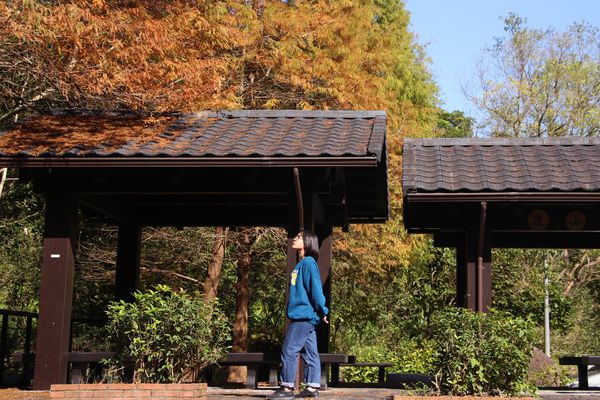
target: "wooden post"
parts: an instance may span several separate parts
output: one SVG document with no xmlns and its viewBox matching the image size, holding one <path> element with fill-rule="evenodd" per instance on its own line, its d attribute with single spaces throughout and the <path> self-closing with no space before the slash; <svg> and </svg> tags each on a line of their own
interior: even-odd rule
<svg viewBox="0 0 600 400">
<path fill-rule="evenodd" d="M 323 285 L 323 290 L 326 300 L 326 305 L 329 309 L 331 305 L 331 280 L 330 276 L 332 256 L 332 227 L 328 225 L 326 226 L 319 226 L 316 233 L 319 237 L 319 242 L 320 244 L 318 266 L 319 266 L 321 280 Z M 325 324 L 321 323 L 317 329 L 317 337 L 318 349 L 320 353 L 329 353 L 330 324 Z"/>
<path fill-rule="evenodd" d="M 6 358 L 8 354 L 8 323 L 9 315 L 7 311 L 2 314 L 2 324 L 0 332 L 0 384 L 4 385 L 4 376 L 5 364 Z"/>
<path fill-rule="evenodd" d="M 483 265 L 480 273 L 482 274 L 481 281 L 482 279 L 482 291 L 481 295 L 482 301 L 482 307 L 479 311 L 484 312 L 488 312 L 492 304 L 492 263 L 491 248 L 489 239 L 484 242 L 483 253 Z M 489 234 L 490 233 L 486 233 L 486 238 L 489 238 Z"/>
<path fill-rule="evenodd" d="M 32 321 L 33 317 L 29 314 L 26 321 L 26 330 L 24 347 L 23 360 L 23 368 L 22 379 L 21 383 L 24 387 L 29 385 L 31 366 L 31 341 L 32 325 Z"/>
<path fill-rule="evenodd" d="M 49 193 L 46 198 L 46 210 L 45 233 L 43 247 L 43 260 L 41 278 L 40 298 L 37 341 L 33 388 L 37 390 L 48 390 L 51 384 L 66 383 L 68 362 L 67 355 L 69 349 L 73 286 L 74 264 L 74 255 L 76 247 L 77 229 L 77 212 L 78 206 L 76 197 L 72 194 L 66 193 Z"/>
<path fill-rule="evenodd" d="M 467 254 L 467 250 L 465 245 L 456 247 L 456 304 L 459 307 L 470 308 L 468 302 L 469 298 L 468 283 L 468 275 Z"/>
<path fill-rule="evenodd" d="M 115 296 L 116 300 L 124 300 L 128 302 L 133 302 L 133 292 L 138 288 L 140 269 L 140 258 L 141 230 L 139 226 L 132 224 L 119 224 L 115 286 Z"/>
<path fill-rule="evenodd" d="M 487 312 L 491 304 L 491 256 L 490 235 L 487 229 L 484 233 L 483 247 L 480 252 L 478 248 L 480 244 L 479 237 L 479 230 L 477 226 L 471 226 L 466 233 L 464 242 L 456 249 L 457 253 L 456 257 L 457 261 L 457 293 L 456 300 L 457 306 L 464 307 L 474 311 Z M 478 253 L 482 256 L 481 269 L 478 268 Z M 478 296 L 478 282 L 481 282 L 481 296 Z M 478 305 L 478 297 L 482 300 L 482 304 Z"/>
</svg>

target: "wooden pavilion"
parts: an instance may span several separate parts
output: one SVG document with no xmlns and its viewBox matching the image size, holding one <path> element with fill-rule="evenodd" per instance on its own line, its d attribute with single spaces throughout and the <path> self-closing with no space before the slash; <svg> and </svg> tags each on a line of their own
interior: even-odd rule
<svg viewBox="0 0 600 400">
<path fill-rule="evenodd" d="M 487 311 L 492 299 L 492 248 L 600 248 L 600 138 L 539 138 L 535 139 L 406 139 L 403 146 L 403 186 L 404 224 L 409 233 L 432 233 L 435 247 L 456 247 L 457 304 L 473 310 Z"/>
<path fill-rule="evenodd" d="M 46 195 L 46 210 L 38 330 L 33 388 L 46 390 L 52 383 L 65 383 L 67 378 L 75 253 L 79 211 L 103 218 L 119 227 L 115 290 L 117 299 L 127 299 L 135 289 L 139 278 L 140 231 L 143 226 L 275 226 L 287 229 L 289 239 L 296 235 L 299 224 L 292 168 L 299 169 L 304 209 L 304 226 L 318 233 L 320 240 L 319 264 L 328 303 L 330 299 L 331 236 L 333 227 L 346 228 L 353 223 L 384 223 L 388 217 L 387 160 L 386 151 L 386 113 L 381 111 L 265 111 L 250 110 L 167 114 L 150 117 L 124 113 L 88 112 L 49 112 L 35 115 L 0 134 L 0 166 L 18 168 L 21 182 L 33 182 L 34 189 Z M 328 352 L 329 331 L 325 327 L 319 334 L 320 352 Z M 296 262 L 290 239 L 288 243 L 288 274 Z"/>
</svg>

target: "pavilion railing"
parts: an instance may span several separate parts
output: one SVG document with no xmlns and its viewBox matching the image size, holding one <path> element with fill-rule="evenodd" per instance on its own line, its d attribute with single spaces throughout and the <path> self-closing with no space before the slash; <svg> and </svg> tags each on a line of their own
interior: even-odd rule
<svg viewBox="0 0 600 400">
<path fill-rule="evenodd" d="M 22 342 L 23 356 L 23 363 L 20 385 L 27 387 L 31 379 L 30 372 L 33 369 L 31 364 L 33 360 L 31 349 L 32 340 L 33 320 L 38 318 L 38 314 L 29 312 L 0 309 L 0 314 L 2 317 L 0 332 L 0 386 L 4 386 L 9 382 L 5 382 L 5 373 L 7 369 L 7 360 L 10 354 L 9 331 L 9 318 L 25 318 L 25 335 Z M 14 381 L 9 383 L 14 385 Z M 20 344 L 18 340 L 16 344 Z"/>
<path fill-rule="evenodd" d="M 33 376 L 35 353 L 32 349 L 33 343 L 34 320 L 38 319 L 38 313 L 0 309 L 1 322 L 0 333 L 0 387 L 14 386 L 29 387 Z M 71 333 L 74 327 L 83 325 L 92 326 L 102 326 L 106 324 L 108 318 L 73 318 L 71 322 Z M 14 377 L 11 379 L 7 379 L 7 374 L 15 365 L 19 365 L 20 377 L 17 381 Z M 15 324 L 14 319 L 24 318 L 25 320 Z M 25 325 L 25 335 L 22 334 L 23 326 L 23 321 Z M 13 319 L 13 324 L 9 323 L 9 319 Z"/>
</svg>

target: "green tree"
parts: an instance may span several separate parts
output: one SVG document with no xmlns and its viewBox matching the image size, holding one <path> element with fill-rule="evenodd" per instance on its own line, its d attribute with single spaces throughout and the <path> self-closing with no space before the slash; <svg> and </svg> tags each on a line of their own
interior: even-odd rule
<svg viewBox="0 0 600 400">
<path fill-rule="evenodd" d="M 526 21 L 515 14 L 510 14 L 505 20 L 505 31 L 508 36 L 496 39 L 495 44 L 486 51 L 486 58 L 478 68 L 477 77 L 482 95 L 467 94 L 484 115 L 483 124 L 493 136 L 510 137 L 586 136 L 594 136 L 600 134 L 600 38 L 598 28 L 584 23 L 575 23 L 563 32 L 552 29 L 541 30 L 526 27 Z"/>
<path fill-rule="evenodd" d="M 41 262 L 42 255 L 41 248 L 43 233 L 44 202 L 42 197 L 33 192 L 31 185 L 18 184 L 14 181 L 10 181 L 5 185 L 0 202 L 0 235 L 1 239 L 0 254 L 0 308 L 29 311 L 37 311 L 40 273 L 38 266 Z"/>
<path fill-rule="evenodd" d="M 457 110 L 450 112 L 441 110 L 438 115 L 437 125 L 437 129 L 439 132 L 439 136 L 450 138 L 464 138 L 473 136 L 473 128 L 474 120 L 464 114 L 464 112 Z"/>
<path fill-rule="evenodd" d="M 497 38 L 493 46 L 486 50 L 484 59 L 477 69 L 477 78 L 481 91 L 481 95 L 467 94 L 484 115 L 482 125 L 492 137 L 512 137 L 598 136 L 600 132 L 600 35 L 598 28 L 585 23 L 575 23 L 562 32 L 555 29 L 533 29 L 526 26 L 526 20 L 514 14 L 505 17 L 505 37 Z M 558 354 L 580 353 L 582 348 L 597 348 L 598 338 L 582 327 L 582 321 L 595 321 L 598 303 L 593 300 L 598 278 L 598 256 L 596 251 L 571 249 L 558 251 L 520 250 L 494 251 L 494 307 L 534 320 L 541 326 L 544 294 L 543 277 L 544 259 L 548 258 L 549 263 L 552 340 L 557 342 Z M 515 269 L 527 278 L 520 280 L 514 278 Z M 541 346 L 541 328 L 536 343 Z"/>
<path fill-rule="evenodd" d="M 573 299 L 564 290 L 569 284 L 569 280 L 564 272 L 567 270 L 560 250 L 549 250 L 497 249 L 493 255 L 493 269 L 494 273 L 493 286 L 493 307 L 500 310 L 507 311 L 516 316 L 532 320 L 542 327 L 544 322 L 544 297 L 546 288 L 544 284 L 544 276 L 548 276 L 549 283 L 548 287 L 552 320 L 552 328 L 564 332 L 571 328 L 571 319 Z M 540 336 L 536 344 L 542 348 L 543 341 Z M 521 278 L 515 279 L 515 270 L 518 270 Z"/>
</svg>

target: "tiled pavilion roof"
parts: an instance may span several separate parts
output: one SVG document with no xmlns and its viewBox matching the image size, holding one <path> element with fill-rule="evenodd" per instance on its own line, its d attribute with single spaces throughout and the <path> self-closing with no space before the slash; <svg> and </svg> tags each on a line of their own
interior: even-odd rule
<svg viewBox="0 0 600 400">
<path fill-rule="evenodd" d="M 503 192 L 587 192 L 600 191 L 600 138 L 552 138 L 530 139 L 406 139 L 403 148 L 403 194 L 418 193 Z"/>
<path fill-rule="evenodd" d="M 338 157 L 359 158 L 369 157 L 376 163 L 381 160 L 385 140 L 386 116 L 384 111 L 273 111 L 247 110 L 243 111 L 202 112 L 186 114 L 166 114 L 159 117 L 145 118 L 133 114 L 113 113 L 60 113 L 35 115 L 12 128 L 0 133 L 0 159 L 54 159 L 153 158 L 225 157 L 238 158 L 274 157 L 278 158 L 297 157 L 312 157 L 327 158 Z"/>
<path fill-rule="evenodd" d="M 140 225 L 176 226 L 287 226 L 290 222 L 289 214 L 290 194 L 293 189 L 293 168 L 299 168 L 304 194 L 313 192 L 320 222 L 343 227 L 353 223 L 384 223 L 389 216 L 388 199 L 385 111 L 238 110 L 234 111 L 207 111 L 192 113 L 174 113 L 146 116 L 120 112 L 66 111 L 35 114 L 10 128 L 0 132 L 0 167 L 17 167 L 22 182 L 32 182 L 40 193 L 79 193 L 79 201 L 89 209 L 115 220 L 133 220 Z"/>
</svg>

